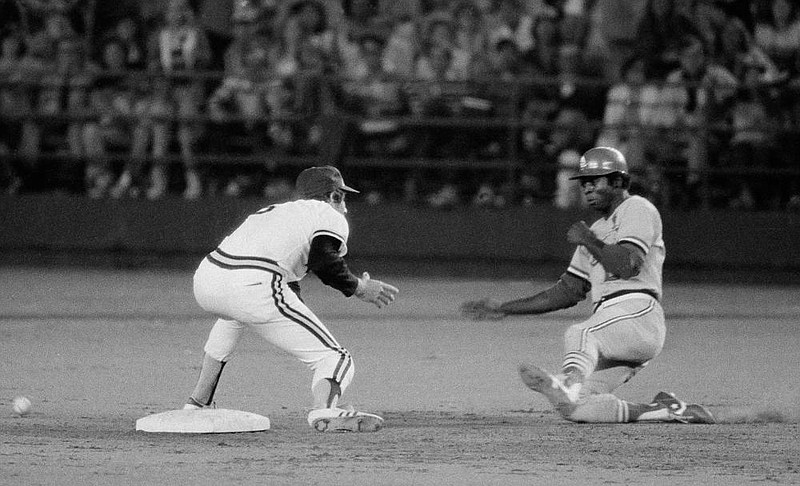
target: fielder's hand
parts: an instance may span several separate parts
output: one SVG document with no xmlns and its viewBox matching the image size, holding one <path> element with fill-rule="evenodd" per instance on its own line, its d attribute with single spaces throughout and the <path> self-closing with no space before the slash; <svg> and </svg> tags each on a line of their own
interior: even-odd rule
<svg viewBox="0 0 800 486">
<path fill-rule="evenodd" d="M 379 309 L 394 301 L 399 289 L 389 284 L 387 284 L 379 280 L 371 279 L 368 273 L 364 272 L 361 278 L 359 278 L 358 286 L 355 292 L 355 296 L 366 302 L 375 304 Z"/>
<path fill-rule="evenodd" d="M 490 298 L 485 298 L 478 300 L 465 302 L 461 306 L 461 313 L 466 317 L 476 321 L 483 320 L 498 320 L 505 317 L 506 313 L 500 310 L 501 302 Z"/>
</svg>

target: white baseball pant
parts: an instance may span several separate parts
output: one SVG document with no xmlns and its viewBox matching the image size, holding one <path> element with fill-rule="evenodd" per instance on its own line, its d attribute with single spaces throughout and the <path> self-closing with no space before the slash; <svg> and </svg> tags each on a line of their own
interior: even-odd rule
<svg viewBox="0 0 800 486">
<path fill-rule="evenodd" d="M 233 269 L 223 268 L 205 258 L 194 274 L 194 292 L 196 300 L 202 308 L 218 317 L 209 334 L 204 350 L 211 358 L 224 362 L 230 359 L 243 330 L 248 326 L 270 343 L 297 358 L 313 370 L 312 389 L 319 382 L 325 379 L 335 380 L 343 392 L 351 382 L 354 371 L 353 360 L 348 351 L 340 345 L 318 317 L 302 302 L 297 294 L 289 288 L 285 273 L 276 268 L 272 270 L 239 268 Z"/>
</svg>

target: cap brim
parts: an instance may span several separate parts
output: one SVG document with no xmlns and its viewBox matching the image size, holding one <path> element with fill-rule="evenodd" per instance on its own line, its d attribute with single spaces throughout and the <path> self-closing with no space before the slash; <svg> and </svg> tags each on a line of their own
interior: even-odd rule
<svg viewBox="0 0 800 486">
<path fill-rule="evenodd" d="M 359 193 L 361 192 L 357 190 L 346 185 L 342 185 L 339 189 L 345 192 L 354 193 Z"/>
</svg>

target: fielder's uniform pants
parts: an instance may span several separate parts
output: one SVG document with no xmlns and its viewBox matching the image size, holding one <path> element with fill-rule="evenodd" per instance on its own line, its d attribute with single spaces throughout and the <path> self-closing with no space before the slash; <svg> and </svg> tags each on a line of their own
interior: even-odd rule
<svg viewBox="0 0 800 486">
<path fill-rule="evenodd" d="M 318 318 L 288 286 L 285 274 L 277 270 L 247 269 L 226 269 L 206 259 L 199 266 L 194 276 L 194 294 L 199 305 L 205 310 L 218 316 L 203 350 L 211 357 L 219 361 L 229 361 L 243 330 L 248 327 L 272 344 L 300 360 L 314 371 L 312 387 L 325 378 L 335 380 L 343 392 L 352 380 L 354 367 L 350 353 L 340 345 Z"/>
</svg>

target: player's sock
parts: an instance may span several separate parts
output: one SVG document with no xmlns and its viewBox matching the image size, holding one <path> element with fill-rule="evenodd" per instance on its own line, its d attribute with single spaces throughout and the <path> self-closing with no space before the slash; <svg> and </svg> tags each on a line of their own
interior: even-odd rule
<svg viewBox="0 0 800 486">
<path fill-rule="evenodd" d="M 206 354 L 204 357 L 201 373 L 195 388 L 191 396 L 191 400 L 203 406 L 208 406 L 212 402 L 219 379 L 226 362 L 215 360 Z"/>
<path fill-rule="evenodd" d="M 311 390 L 314 397 L 315 408 L 335 408 L 341 395 L 341 388 L 338 382 L 332 379 L 324 379 L 317 383 L 315 387 Z"/>
<path fill-rule="evenodd" d="M 665 421 L 670 420 L 670 411 L 668 407 L 663 404 L 654 403 L 648 404 L 642 404 L 623 401 L 623 403 L 627 410 L 627 422 L 646 421 Z"/>
</svg>

